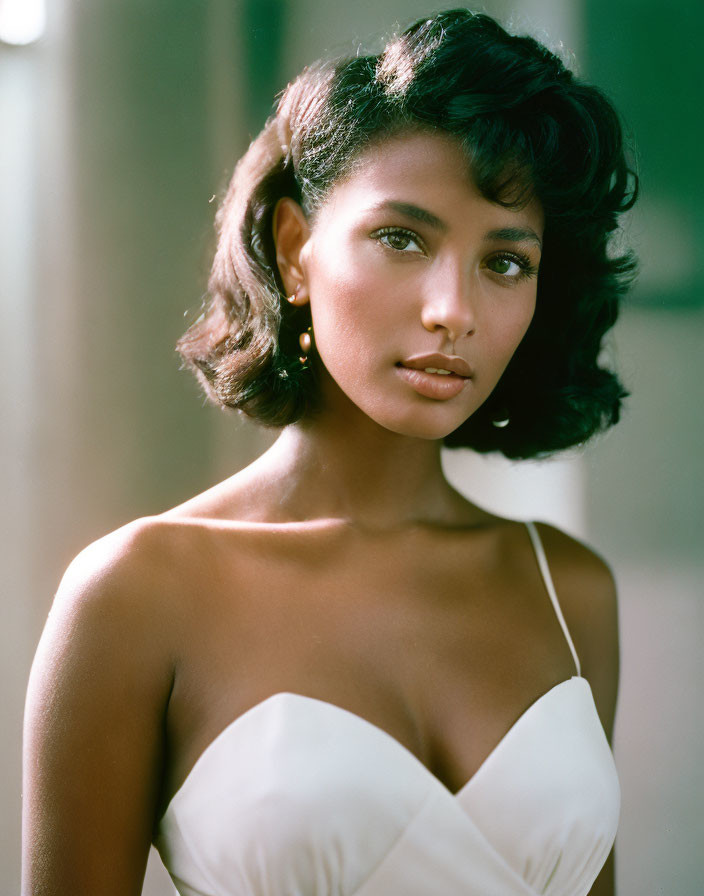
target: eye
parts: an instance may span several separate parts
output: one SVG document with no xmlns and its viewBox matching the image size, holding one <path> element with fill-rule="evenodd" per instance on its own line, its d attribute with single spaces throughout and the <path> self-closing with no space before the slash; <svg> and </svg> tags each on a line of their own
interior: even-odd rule
<svg viewBox="0 0 704 896">
<path fill-rule="evenodd" d="M 528 257 L 522 254 L 506 253 L 501 253 L 491 257 L 486 264 L 487 268 L 493 272 L 509 280 L 519 281 L 525 278 L 535 276 L 538 271 L 537 267 L 533 265 Z"/>
<path fill-rule="evenodd" d="M 389 227 L 385 227 L 374 232 L 371 236 L 386 247 L 398 252 L 408 254 L 425 254 L 420 237 L 412 231 L 403 228 Z"/>
</svg>

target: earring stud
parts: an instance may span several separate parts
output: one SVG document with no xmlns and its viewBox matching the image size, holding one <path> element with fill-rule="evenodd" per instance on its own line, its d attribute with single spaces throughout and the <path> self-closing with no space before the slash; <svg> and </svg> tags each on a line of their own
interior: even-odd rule
<svg viewBox="0 0 704 896">
<path fill-rule="evenodd" d="M 294 306 L 299 307 L 306 303 L 306 299 L 299 294 L 299 291 L 301 288 L 300 284 L 294 292 L 294 293 L 285 297 L 287 302 Z"/>
</svg>

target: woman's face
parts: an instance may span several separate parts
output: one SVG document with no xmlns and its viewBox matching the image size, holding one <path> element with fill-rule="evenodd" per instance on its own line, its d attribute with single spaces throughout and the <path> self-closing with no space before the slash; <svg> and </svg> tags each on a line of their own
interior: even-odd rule
<svg viewBox="0 0 704 896">
<path fill-rule="evenodd" d="M 300 252 L 300 270 L 310 303 L 315 344 L 323 366 L 323 397 L 329 402 L 345 397 L 380 425 L 393 432 L 430 439 L 442 438 L 462 424 L 489 396 L 527 330 L 534 312 L 544 219 L 541 207 L 535 201 L 521 210 L 509 210 L 483 199 L 471 179 L 466 158 L 456 140 L 449 135 L 414 133 L 391 138 L 369 149 L 351 174 L 334 187 L 318 213 Z"/>
</svg>

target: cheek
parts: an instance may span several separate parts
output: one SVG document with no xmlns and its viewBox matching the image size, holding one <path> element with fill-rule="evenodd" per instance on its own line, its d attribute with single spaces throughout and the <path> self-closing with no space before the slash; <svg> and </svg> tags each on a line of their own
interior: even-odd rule
<svg viewBox="0 0 704 896">
<path fill-rule="evenodd" d="M 535 302 L 527 299 L 520 307 L 515 307 L 498 321 L 495 320 L 495 327 L 492 339 L 487 344 L 491 359 L 494 363 L 494 376 L 497 380 L 504 371 L 524 337 L 530 325 L 534 314 Z M 488 370 L 492 365 L 490 360 Z"/>
<path fill-rule="evenodd" d="M 367 329 L 365 321 L 368 315 L 368 303 L 363 301 L 357 290 L 360 285 L 350 281 L 338 272 L 336 276 L 316 281 L 311 284 L 310 306 L 316 350 L 326 368 L 337 378 L 342 372 L 350 367 L 350 359 L 359 357 L 366 349 L 364 335 Z"/>
<path fill-rule="evenodd" d="M 535 310 L 535 301 L 533 300 L 530 304 L 526 312 L 522 317 L 519 325 L 517 326 L 515 336 L 515 347 L 517 348 L 528 330 L 533 318 Z"/>
<path fill-rule="evenodd" d="M 519 345 L 528 329 L 533 318 L 535 309 L 535 295 L 533 294 L 526 297 L 517 309 L 515 313 L 507 318 L 504 333 L 504 340 L 508 350 L 512 354 Z"/>
<path fill-rule="evenodd" d="M 335 342 L 344 338 L 347 344 L 355 343 L 362 346 L 375 335 L 382 332 L 397 321 L 399 297 L 394 294 L 399 285 L 374 266 L 373 261 L 361 253 L 361 257 L 354 257 L 349 253 L 337 253 L 334 265 L 319 266 L 311 272 L 310 285 L 311 312 L 316 337 L 320 343 Z"/>
</svg>

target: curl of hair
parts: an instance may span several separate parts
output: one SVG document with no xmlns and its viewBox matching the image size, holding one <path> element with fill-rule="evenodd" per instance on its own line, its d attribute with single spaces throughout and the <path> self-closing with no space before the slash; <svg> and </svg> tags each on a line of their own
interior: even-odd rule
<svg viewBox="0 0 704 896">
<path fill-rule="evenodd" d="M 624 390 L 615 373 L 599 365 L 603 337 L 616 321 L 620 300 L 634 279 L 635 261 L 631 253 L 613 254 L 610 242 L 620 214 L 634 205 L 638 179 L 629 165 L 619 117 L 601 90 L 577 80 L 556 56 L 532 38 L 510 35 L 492 18 L 459 8 L 419 21 L 389 42 L 380 56 L 360 56 L 313 64 L 284 90 L 274 114 L 238 164 L 217 216 L 218 244 L 209 282 L 209 304 L 177 345 L 185 363 L 196 371 L 210 399 L 270 425 L 283 426 L 315 410 L 317 395 L 314 367 L 301 367 L 297 336 L 309 324 L 307 309 L 294 309 L 284 300 L 272 235 L 273 209 L 280 198 L 287 195 L 299 202 L 311 221 L 332 188 L 374 142 L 414 129 L 442 130 L 458 138 L 466 153 L 477 187 L 487 200 L 517 209 L 536 196 L 544 208 L 546 222 L 535 315 L 524 338 L 490 397 L 466 422 L 444 440 L 448 446 L 500 452 L 511 458 L 537 457 L 578 444 L 618 421 Z M 497 429 L 491 421 L 508 413 L 511 425 Z"/>
</svg>

